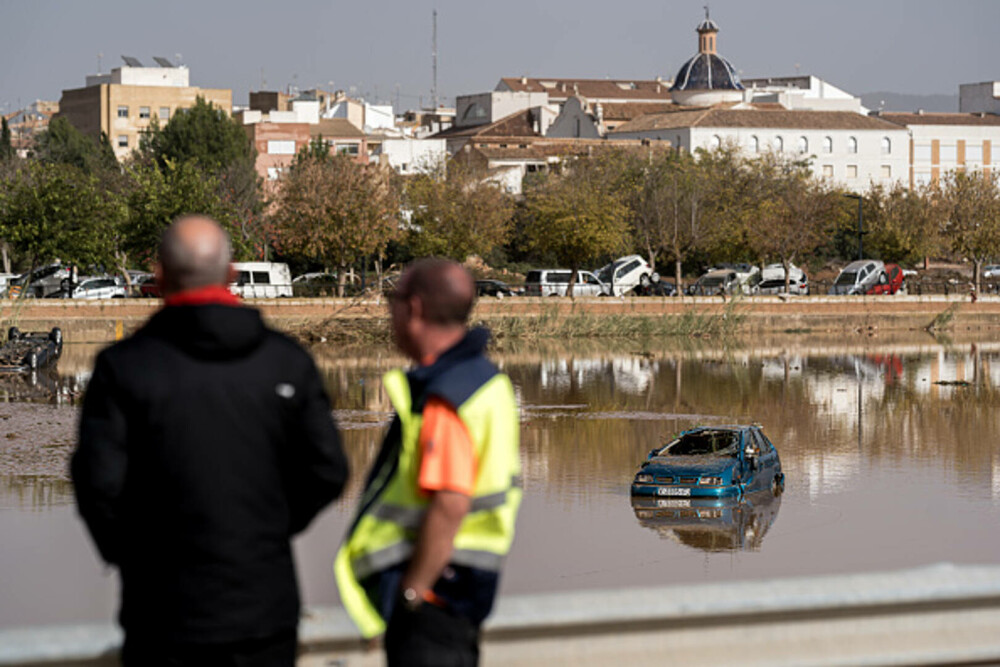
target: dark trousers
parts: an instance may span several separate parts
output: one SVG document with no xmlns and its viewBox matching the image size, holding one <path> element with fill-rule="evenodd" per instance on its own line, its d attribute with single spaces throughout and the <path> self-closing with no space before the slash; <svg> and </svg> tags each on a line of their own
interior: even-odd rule
<svg viewBox="0 0 1000 667">
<path fill-rule="evenodd" d="M 384 641 L 388 667 L 477 667 L 479 656 L 479 629 L 466 618 L 432 604 L 424 603 L 413 611 L 403 604 L 397 604 L 389 621 Z"/>
<path fill-rule="evenodd" d="M 124 667 L 294 667 L 297 650 L 297 631 L 292 629 L 267 638 L 220 644 L 189 644 L 167 643 L 145 637 L 140 638 L 127 634 L 121 655 Z"/>
</svg>

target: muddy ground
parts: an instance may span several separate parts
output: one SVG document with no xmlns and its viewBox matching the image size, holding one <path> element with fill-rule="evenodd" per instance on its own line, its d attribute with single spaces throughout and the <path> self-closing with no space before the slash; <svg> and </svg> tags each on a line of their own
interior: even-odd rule
<svg viewBox="0 0 1000 667">
<path fill-rule="evenodd" d="M 0 476 L 39 477 L 58 479 L 69 479 L 68 468 L 69 457 L 75 445 L 79 409 L 75 406 L 22 403 L 1 403 L 0 408 Z"/>
</svg>

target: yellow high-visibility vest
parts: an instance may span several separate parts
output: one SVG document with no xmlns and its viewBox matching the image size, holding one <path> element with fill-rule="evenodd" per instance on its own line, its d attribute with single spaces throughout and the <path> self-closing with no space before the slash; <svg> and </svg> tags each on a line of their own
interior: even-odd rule
<svg viewBox="0 0 1000 667">
<path fill-rule="evenodd" d="M 384 376 L 384 386 L 400 421 L 401 446 L 397 466 L 383 465 L 392 477 L 387 481 L 376 477 L 369 489 L 382 490 L 377 498 L 362 498 L 362 507 L 368 506 L 337 554 L 334 570 L 343 604 L 364 637 L 369 638 L 385 633 L 386 623 L 359 582 L 370 575 L 409 560 L 429 499 L 420 494 L 417 483 L 420 464 L 419 437 L 423 415 L 414 412 L 407 378 L 403 370 L 392 370 Z M 498 572 L 513 540 L 515 519 L 521 498 L 518 413 L 512 385 L 506 375 L 497 372 L 457 408 L 457 413 L 467 428 L 474 446 L 477 465 L 471 506 L 454 539 L 451 564 Z"/>
</svg>

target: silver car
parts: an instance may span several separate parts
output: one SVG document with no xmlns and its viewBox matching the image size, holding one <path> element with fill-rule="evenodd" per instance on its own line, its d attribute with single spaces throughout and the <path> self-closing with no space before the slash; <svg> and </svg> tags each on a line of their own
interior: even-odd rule
<svg viewBox="0 0 1000 667">
<path fill-rule="evenodd" d="M 572 272 L 564 269 L 541 269 L 529 271 L 526 276 L 525 291 L 525 296 L 567 296 L 568 286 Z M 600 296 L 606 293 L 606 286 L 590 271 L 578 271 L 577 277 L 573 291 L 574 296 Z"/>
<path fill-rule="evenodd" d="M 829 290 L 829 295 L 854 295 L 866 293 L 868 289 L 878 283 L 885 272 L 885 267 L 883 262 L 875 260 L 859 260 L 851 263 L 842 270 Z"/>
</svg>

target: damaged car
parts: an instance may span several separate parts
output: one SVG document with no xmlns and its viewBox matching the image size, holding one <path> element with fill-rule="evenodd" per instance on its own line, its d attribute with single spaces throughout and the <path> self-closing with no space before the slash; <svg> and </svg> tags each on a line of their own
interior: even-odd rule
<svg viewBox="0 0 1000 667">
<path fill-rule="evenodd" d="M 660 498 L 697 498 L 738 499 L 756 491 L 769 490 L 776 495 L 784 490 L 784 476 L 777 450 L 758 425 L 735 425 L 730 426 L 699 427 L 681 433 L 665 445 L 653 449 L 635 476 L 631 489 L 632 496 L 650 496 Z"/>
</svg>

